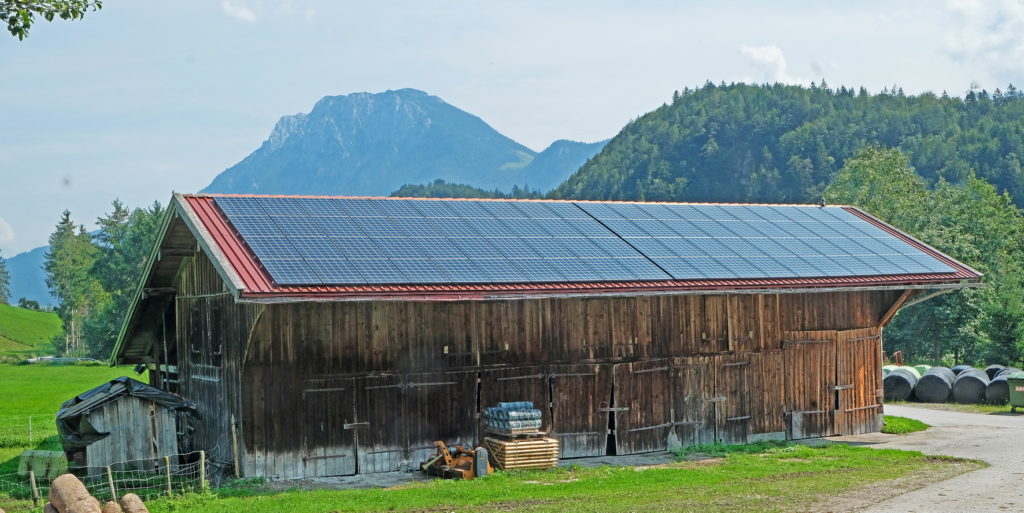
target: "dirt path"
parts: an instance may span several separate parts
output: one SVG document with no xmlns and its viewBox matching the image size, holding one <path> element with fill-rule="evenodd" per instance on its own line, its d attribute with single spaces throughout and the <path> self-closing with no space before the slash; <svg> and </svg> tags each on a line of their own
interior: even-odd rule
<svg viewBox="0 0 1024 513">
<path fill-rule="evenodd" d="M 983 460 L 989 467 L 928 485 L 920 489 L 885 500 L 862 510 L 868 513 L 921 513 L 1024 512 L 1024 416 L 992 415 L 953 412 L 903 406 L 885 406 L 886 414 L 918 419 L 934 427 L 926 431 L 897 436 L 876 433 L 863 435 L 831 438 L 833 440 L 878 447 L 920 451 L 930 455 L 944 455 Z"/>
</svg>

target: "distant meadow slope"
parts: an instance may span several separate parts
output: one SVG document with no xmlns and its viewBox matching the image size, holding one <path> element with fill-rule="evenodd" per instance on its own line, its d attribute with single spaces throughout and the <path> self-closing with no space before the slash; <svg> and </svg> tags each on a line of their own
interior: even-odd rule
<svg viewBox="0 0 1024 513">
<path fill-rule="evenodd" d="M 53 354 L 50 341 L 61 332 L 61 321 L 56 314 L 49 312 L 41 312 L 23 309 L 8 305 L 0 305 L 0 357 L 7 356 L 26 357 Z"/>
</svg>

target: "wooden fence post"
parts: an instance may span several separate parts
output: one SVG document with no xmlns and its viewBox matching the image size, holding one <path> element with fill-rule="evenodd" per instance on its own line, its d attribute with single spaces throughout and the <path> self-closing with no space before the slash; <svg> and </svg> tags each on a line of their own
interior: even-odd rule
<svg viewBox="0 0 1024 513">
<path fill-rule="evenodd" d="M 234 469 L 234 475 L 236 479 L 240 477 L 240 471 L 238 451 L 236 421 L 233 414 L 231 417 L 231 430 L 232 446 Z"/>
<path fill-rule="evenodd" d="M 165 469 L 166 480 L 167 494 L 169 498 L 173 495 L 172 482 L 171 468 L 170 463 L 170 459 L 169 455 L 164 457 Z"/>
<path fill-rule="evenodd" d="M 110 466 L 106 466 L 105 469 L 107 477 L 109 487 L 111 495 L 111 501 L 118 502 L 117 492 L 115 486 L 112 474 L 112 469 Z"/>
<path fill-rule="evenodd" d="M 40 496 L 36 480 L 35 472 L 31 469 L 29 472 L 30 483 L 32 494 L 32 498 L 34 507 L 39 507 Z"/>
<path fill-rule="evenodd" d="M 200 453 L 199 471 L 200 487 L 200 491 L 205 494 L 208 490 L 206 478 L 206 458 L 205 451 L 201 450 Z"/>
</svg>

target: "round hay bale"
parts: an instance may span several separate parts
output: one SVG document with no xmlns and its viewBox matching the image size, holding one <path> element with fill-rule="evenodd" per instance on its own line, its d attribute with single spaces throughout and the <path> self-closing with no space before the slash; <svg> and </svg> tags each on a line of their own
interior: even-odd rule
<svg viewBox="0 0 1024 513">
<path fill-rule="evenodd" d="M 1002 365 L 997 364 L 993 364 L 985 368 L 984 371 L 990 380 L 994 378 L 998 375 L 1000 371 L 1004 370 L 1006 367 Z"/>
<path fill-rule="evenodd" d="M 915 376 L 916 379 L 920 379 L 921 375 L 921 374 L 915 367 L 909 366 L 901 366 L 900 369 L 903 369 L 911 373 Z"/>
<path fill-rule="evenodd" d="M 898 368 L 889 373 L 883 380 L 884 390 L 884 398 L 888 401 L 905 401 L 909 399 L 913 392 L 918 380 L 918 376 L 906 368 Z"/>
<path fill-rule="evenodd" d="M 922 364 L 923 365 L 917 365 L 913 366 L 923 378 L 924 374 L 931 368 L 931 366 Z"/>
<path fill-rule="evenodd" d="M 918 401 L 929 403 L 944 403 L 949 399 L 956 376 L 953 371 L 945 367 L 931 367 L 918 381 L 914 391 L 914 394 Z"/>
<path fill-rule="evenodd" d="M 991 381 L 986 388 L 985 395 L 985 401 L 992 404 L 1004 404 L 1008 402 L 1009 398 L 1009 387 L 1006 375 L 1000 375 Z"/>
<path fill-rule="evenodd" d="M 951 368 L 955 375 L 958 375 L 962 372 L 969 369 L 973 368 L 972 366 L 968 365 L 961 364 L 955 366 Z"/>
<path fill-rule="evenodd" d="M 971 369 L 963 372 L 957 376 L 952 388 L 953 397 L 956 402 L 962 404 L 976 404 L 984 400 L 986 389 L 990 381 L 985 371 L 975 369 Z"/>
<path fill-rule="evenodd" d="M 102 509 L 102 513 L 123 513 L 121 506 L 116 502 L 112 501 L 108 501 L 108 502 L 104 504 Z"/>
<path fill-rule="evenodd" d="M 1012 367 L 1007 367 L 999 372 L 996 376 L 996 378 L 1000 377 L 1001 376 L 1007 376 L 1010 374 L 1021 372 L 1024 372 L 1020 369 Z"/>
<path fill-rule="evenodd" d="M 136 494 L 130 493 L 123 496 L 120 501 L 124 511 L 124 513 L 150 513 L 141 499 Z"/>
<path fill-rule="evenodd" d="M 101 508 L 99 502 L 91 496 L 82 482 L 75 476 L 71 474 L 64 474 L 59 476 L 52 482 L 49 494 L 50 503 L 59 511 L 66 513 L 101 513 Z"/>
</svg>

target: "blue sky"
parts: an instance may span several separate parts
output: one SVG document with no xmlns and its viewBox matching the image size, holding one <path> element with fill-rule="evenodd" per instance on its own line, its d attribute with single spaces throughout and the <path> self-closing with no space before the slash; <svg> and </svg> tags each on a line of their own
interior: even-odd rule
<svg viewBox="0 0 1024 513">
<path fill-rule="evenodd" d="M 38 23 L 25 42 L 0 34 L 0 95 L 4 98 L 0 137 L 0 250 L 7 257 L 43 244 L 63 208 L 87 226 L 117 198 L 135 206 L 168 199 L 172 191 L 194 192 L 259 146 L 281 115 L 307 111 L 321 96 L 410 87 L 422 89 L 480 117 L 505 134 L 537 151 L 560 138 L 593 141 L 613 136 L 626 122 L 670 99 L 673 90 L 710 80 L 803 83 L 825 78 L 830 85 L 866 86 L 872 92 L 896 83 L 911 93 L 930 91 L 960 94 L 974 83 L 990 90 L 1013 82 L 1024 85 L 1024 5 L 1021 1 L 717 2 L 652 1 L 474 2 L 469 1 L 375 2 L 232 0 L 106 0 L 104 9 L 76 22 Z"/>
</svg>

